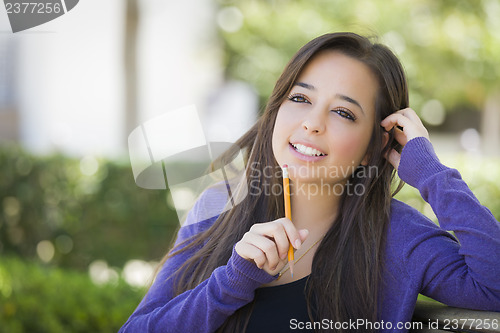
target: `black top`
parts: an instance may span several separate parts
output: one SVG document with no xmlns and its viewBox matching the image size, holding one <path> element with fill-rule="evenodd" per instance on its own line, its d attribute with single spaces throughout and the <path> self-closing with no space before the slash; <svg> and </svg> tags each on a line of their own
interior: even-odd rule
<svg viewBox="0 0 500 333">
<path fill-rule="evenodd" d="M 249 333 L 266 333 L 297 332 L 295 331 L 306 332 L 314 332 L 313 330 L 297 329 L 300 322 L 303 325 L 311 321 L 308 316 L 307 305 L 305 295 L 305 288 L 309 277 L 307 276 L 299 280 L 286 284 L 275 286 L 258 288 L 255 292 L 254 303 L 252 312 L 246 332 Z"/>
</svg>

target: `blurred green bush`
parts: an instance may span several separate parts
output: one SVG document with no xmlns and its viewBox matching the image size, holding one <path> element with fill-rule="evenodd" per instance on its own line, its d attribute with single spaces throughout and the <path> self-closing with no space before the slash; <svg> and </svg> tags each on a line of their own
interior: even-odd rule
<svg viewBox="0 0 500 333">
<path fill-rule="evenodd" d="M 0 333 L 49 332 L 53 333 L 80 332 L 117 332 L 139 303 L 144 294 L 144 290 L 130 288 L 122 279 L 100 286 L 94 285 L 87 274 L 50 267 L 45 267 L 39 264 L 10 257 L 1 257 L 0 266 Z"/>
<path fill-rule="evenodd" d="M 149 260 L 158 260 L 166 253 L 173 235 L 178 226 L 178 219 L 175 211 L 166 203 L 167 191 L 158 191 L 141 189 L 135 184 L 132 171 L 127 160 L 123 163 L 100 160 L 91 162 L 90 168 L 84 165 L 83 160 L 58 155 L 44 156 L 34 156 L 24 151 L 16 145 L 0 145 L 0 254 L 14 254 L 27 258 L 38 258 L 37 247 L 43 240 L 45 245 L 49 244 L 49 252 L 53 249 L 53 257 L 49 262 L 56 266 L 86 270 L 92 261 L 98 259 L 105 260 L 111 266 L 123 267 L 125 262 L 133 258 Z"/>
<path fill-rule="evenodd" d="M 496 157 L 487 157 L 479 155 L 468 155 L 464 153 L 455 154 L 439 155 L 441 162 L 448 167 L 457 169 L 468 186 L 480 202 L 490 210 L 497 220 L 500 220 L 500 181 L 500 158 Z M 430 218 L 437 223 L 437 219 L 430 205 L 422 199 L 418 190 L 406 184 L 402 190 L 397 194 L 395 198 L 404 202 L 415 208 Z"/>
</svg>

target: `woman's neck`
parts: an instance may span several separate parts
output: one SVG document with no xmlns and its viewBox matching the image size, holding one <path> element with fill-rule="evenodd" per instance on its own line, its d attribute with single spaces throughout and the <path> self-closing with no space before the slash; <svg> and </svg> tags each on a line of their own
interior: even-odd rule
<svg viewBox="0 0 500 333">
<path fill-rule="evenodd" d="M 333 193 L 328 193 L 328 191 L 323 191 L 312 184 L 304 183 L 294 183 L 292 186 L 291 205 L 292 213 L 292 221 L 298 229 L 308 229 L 311 234 L 324 235 L 331 226 L 338 213 L 340 196 Z"/>
</svg>

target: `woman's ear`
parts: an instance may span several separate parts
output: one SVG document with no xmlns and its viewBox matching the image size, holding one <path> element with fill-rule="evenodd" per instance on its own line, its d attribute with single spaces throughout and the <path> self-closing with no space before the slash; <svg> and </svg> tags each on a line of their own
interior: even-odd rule
<svg viewBox="0 0 500 333">
<path fill-rule="evenodd" d="M 382 145 L 382 149 L 385 148 L 389 140 L 389 133 L 385 131 L 383 133 L 383 139 L 382 137 L 383 142 Z"/>
<path fill-rule="evenodd" d="M 384 131 L 383 133 L 382 142 L 382 149 L 386 148 L 385 147 L 388 143 L 390 136 L 389 138 L 389 133 Z M 370 156 L 371 155 L 367 152 L 360 164 L 362 166 L 367 166 Z"/>
<path fill-rule="evenodd" d="M 368 161 L 370 157 L 370 154 L 367 152 L 364 157 L 360 164 L 360 165 L 364 167 L 368 165 Z"/>
</svg>

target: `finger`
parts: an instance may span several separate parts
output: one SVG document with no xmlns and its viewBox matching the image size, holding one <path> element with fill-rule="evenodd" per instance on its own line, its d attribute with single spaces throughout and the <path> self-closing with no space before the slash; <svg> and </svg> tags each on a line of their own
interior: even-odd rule
<svg viewBox="0 0 500 333">
<path fill-rule="evenodd" d="M 309 234 L 309 231 L 306 229 L 303 229 L 299 230 L 299 234 L 302 242 L 303 244 L 304 242 L 307 238 Z"/>
<path fill-rule="evenodd" d="M 407 141 L 407 138 L 404 132 L 398 128 L 397 127 L 394 131 L 394 136 L 397 142 L 403 146 L 406 145 Z"/>
<path fill-rule="evenodd" d="M 420 118 L 416 112 L 411 108 L 407 108 L 400 110 L 396 113 L 400 113 L 411 120 L 416 123 L 423 124 Z"/>
<path fill-rule="evenodd" d="M 274 269 L 279 263 L 281 259 L 280 258 L 277 247 L 276 243 L 268 238 L 263 236 L 260 236 L 260 237 L 256 239 L 256 243 L 253 244 L 258 247 L 265 253 L 267 261 L 268 266 L 272 269 Z"/>
<path fill-rule="evenodd" d="M 399 165 L 401 157 L 401 156 L 396 150 L 392 149 L 389 151 L 386 157 L 388 161 L 392 164 L 395 169 L 398 170 Z"/>
<path fill-rule="evenodd" d="M 381 124 L 384 128 L 387 131 L 398 125 L 403 127 L 403 132 L 406 137 L 404 140 L 400 135 L 400 142 L 404 145 L 408 141 L 416 137 L 422 136 L 429 139 L 428 132 L 416 114 L 415 115 L 415 121 L 400 113 L 395 113 L 390 115 L 381 122 Z M 412 109 L 411 112 L 406 110 L 406 114 L 413 114 L 414 112 Z"/>
<path fill-rule="evenodd" d="M 269 274 L 273 276 L 277 274 L 285 267 L 286 263 L 287 262 L 281 262 L 279 265 L 273 268 L 269 268 L 269 270 L 268 272 L 264 266 L 264 268 Z"/>
<path fill-rule="evenodd" d="M 278 251 L 279 257 L 283 259 L 286 258 L 289 246 L 289 241 L 283 224 L 277 221 L 273 221 L 271 222 L 254 224 L 251 228 L 250 231 L 257 234 L 263 235 L 270 238 L 274 241 Z"/>
<path fill-rule="evenodd" d="M 384 128 L 386 131 L 390 131 L 394 126 L 398 125 L 402 127 L 403 127 L 403 132 L 406 125 L 407 126 L 411 126 L 412 122 L 409 118 L 400 113 L 393 113 L 384 119 L 381 123 L 381 124 Z"/>
<path fill-rule="evenodd" d="M 267 263 L 268 263 L 269 267 L 275 267 L 280 261 L 276 244 L 274 241 L 263 235 L 258 234 L 250 232 L 244 236 L 244 240 L 249 243 L 258 248 L 265 254 Z"/>
<path fill-rule="evenodd" d="M 270 234 L 273 238 L 278 250 L 278 254 L 281 259 L 286 259 L 289 247 L 289 241 L 285 228 L 283 224 L 277 221 L 275 223 L 273 220 L 273 227 L 269 230 L 271 234 Z"/>
<path fill-rule="evenodd" d="M 425 130 L 424 132 L 426 132 L 424 124 L 416 112 L 411 108 L 406 108 L 395 112 L 398 113 L 399 113 L 403 115 L 412 121 L 416 126 L 416 127 L 420 127 Z M 424 135 L 422 136 L 426 136 L 425 133 L 421 133 Z"/>
<path fill-rule="evenodd" d="M 298 231 L 295 226 L 289 219 L 285 218 L 282 218 L 278 220 L 282 224 L 284 228 L 289 241 L 296 250 L 300 249 L 302 242 Z"/>
<path fill-rule="evenodd" d="M 235 247 L 235 251 L 244 259 L 253 261 L 259 269 L 263 268 L 266 262 L 266 256 L 264 252 L 260 249 L 251 244 L 244 241 L 239 241 Z"/>
</svg>

